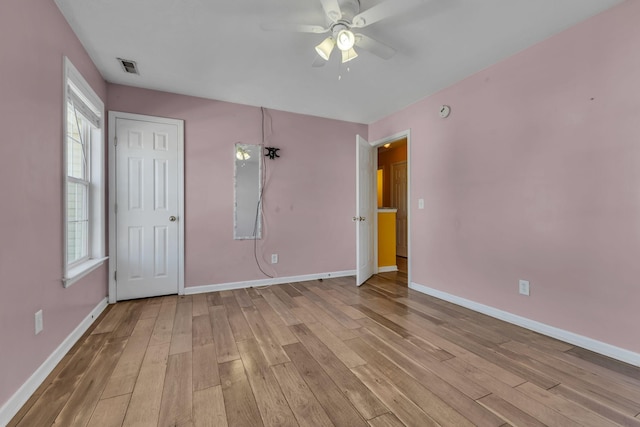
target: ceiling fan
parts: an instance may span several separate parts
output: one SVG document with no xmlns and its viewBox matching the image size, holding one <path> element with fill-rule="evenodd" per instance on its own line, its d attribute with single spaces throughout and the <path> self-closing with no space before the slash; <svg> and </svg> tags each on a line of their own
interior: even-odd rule
<svg viewBox="0 0 640 427">
<path fill-rule="evenodd" d="M 318 57 L 312 66 L 323 66 L 329 59 L 336 46 L 340 50 L 342 57 L 342 63 L 355 59 L 358 55 L 354 47 L 360 48 L 386 60 L 392 57 L 396 51 L 391 47 L 363 34 L 352 31 L 363 28 L 389 17 L 401 14 L 414 7 L 424 2 L 424 0 L 387 0 L 363 11 L 360 10 L 360 0 L 320 0 L 326 15 L 326 21 L 325 26 L 317 25 L 278 23 L 261 25 L 264 30 L 288 31 L 306 33 L 329 33 L 331 34 L 315 47 Z"/>
</svg>

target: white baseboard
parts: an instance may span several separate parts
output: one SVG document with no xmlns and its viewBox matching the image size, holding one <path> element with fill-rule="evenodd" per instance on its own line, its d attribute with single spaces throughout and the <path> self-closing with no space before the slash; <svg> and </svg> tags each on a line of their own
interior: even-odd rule
<svg viewBox="0 0 640 427">
<path fill-rule="evenodd" d="M 397 265 L 392 265 L 394 266 L 388 266 L 378 267 L 378 271 L 379 273 L 390 272 L 394 272 L 398 271 L 398 269 Z"/>
<path fill-rule="evenodd" d="M 409 287 L 414 290 L 490 316 L 522 327 L 566 342 L 612 358 L 635 366 L 640 366 L 640 354 L 587 337 L 504 311 L 422 285 L 411 282 Z"/>
<path fill-rule="evenodd" d="M 263 286 L 283 284 L 287 283 L 339 277 L 352 276 L 356 274 L 356 270 L 346 270 L 348 271 L 343 271 L 285 277 L 279 277 L 249 281 L 225 283 L 190 287 L 184 287 L 185 295 L 189 295 L 203 293 L 247 288 Z"/>
<path fill-rule="evenodd" d="M 68 352 L 77 341 L 87 330 L 108 305 L 108 299 L 104 298 L 82 321 L 51 354 L 44 362 L 0 409 L 0 426 L 6 425 L 12 419 Z"/>
</svg>

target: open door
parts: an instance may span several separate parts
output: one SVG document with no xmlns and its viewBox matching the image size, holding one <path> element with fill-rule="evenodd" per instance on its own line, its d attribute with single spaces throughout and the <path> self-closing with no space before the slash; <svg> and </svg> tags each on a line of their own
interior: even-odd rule
<svg viewBox="0 0 640 427">
<path fill-rule="evenodd" d="M 373 273 L 374 262 L 373 249 L 374 206 L 375 188 L 375 181 L 374 158 L 376 154 L 376 149 L 370 145 L 368 141 L 358 135 L 356 143 L 356 168 L 357 172 L 356 183 L 356 215 L 353 219 L 357 225 L 356 233 L 357 245 L 357 286 L 362 285 Z"/>
</svg>

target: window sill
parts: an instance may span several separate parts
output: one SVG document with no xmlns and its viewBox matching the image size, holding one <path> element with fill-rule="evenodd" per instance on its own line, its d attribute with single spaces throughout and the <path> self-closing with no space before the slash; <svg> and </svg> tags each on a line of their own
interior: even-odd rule
<svg viewBox="0 0 640 427">
<path fill-rule="evenodd" d="M 73 267 L 67 270 L 66 275 L 62 280 L 64 288 L 67 288 L 82 278 L 98 268 L 109 258 L 104 256 L 103 258 L 93 259 L 88 260 L 79 265 Z"/>
</svg>

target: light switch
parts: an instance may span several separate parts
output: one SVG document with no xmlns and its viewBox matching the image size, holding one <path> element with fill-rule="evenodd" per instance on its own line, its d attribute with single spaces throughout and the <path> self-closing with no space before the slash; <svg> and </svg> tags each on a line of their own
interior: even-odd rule
<svg viewBox="0 0 640 427">
<path fill-rule="evenodd" d="M 424 199 L 420 198 L 422 199 L 418 199 L 418 209 L 424 209 Z"/>
</svg>

